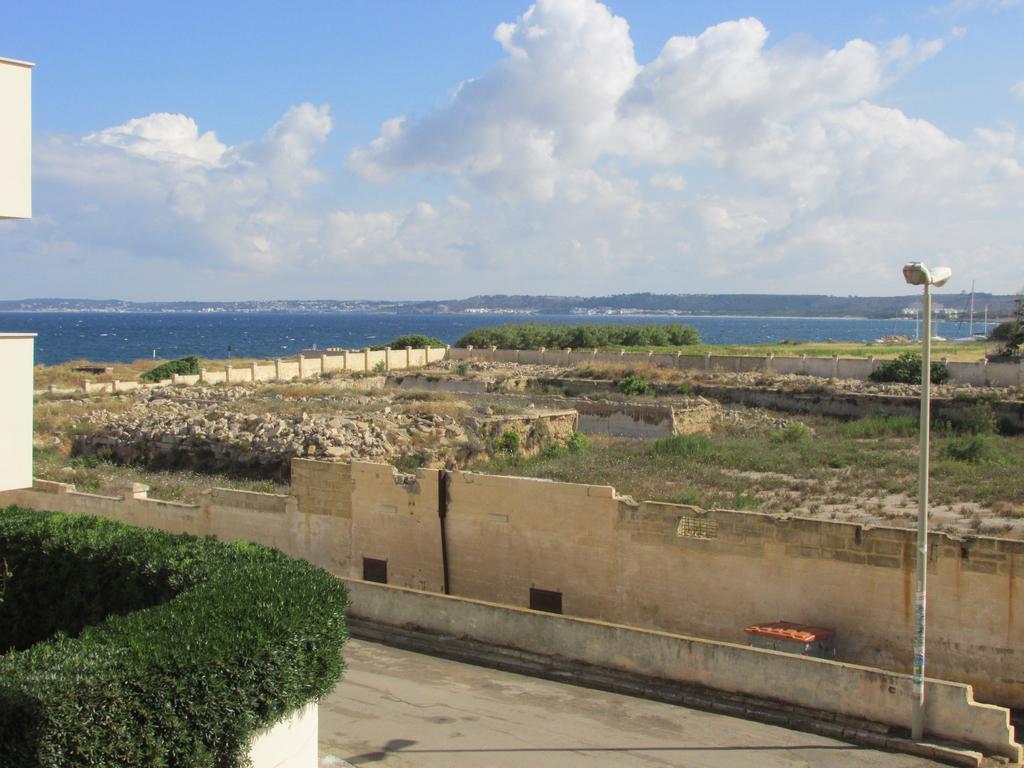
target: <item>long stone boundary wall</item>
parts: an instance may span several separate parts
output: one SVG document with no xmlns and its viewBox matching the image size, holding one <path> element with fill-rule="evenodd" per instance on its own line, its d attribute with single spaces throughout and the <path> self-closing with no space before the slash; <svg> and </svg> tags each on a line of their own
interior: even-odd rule
<svg viewBox="0 0 1024 768">
<path fill-rule="evenodd" d="M 152 383 L 138 381 L 82 382 L 78 389 L 88 394 L 125 392 L 137 389 L 163 386 L 229 383 L 249 383 L 300 380 L 323 376 L 333 372 L 377 373 L 423 367 L 446 359 L 447 348 L 429 348 L 417 349 L 407 347 L 399 350 L 388 348 L 381 350 L 328 350 L 311 357 L 301 353 L 296 359 L 279 358 L 268 364 L 254 362 L 244 366 L 227 365 L 221 370 L 201 369 L 200 374 L 188 375 L 174 374 L 171 378 Z M 49 391 L 57 392 L 66 391 L 52 386 Z"/>
<path fill-rule="evenodd" d="M 590 620 L 560 616 L 491 603 L 347 579 L 352 616 L 388 625 L 416 628 L 628 672 L 840 714 L 897 727 L 906 726 L 912 697 L 912 677 L 854 665 Z M 927 734 L 1020 763 L 1022 754 L 1005 708 L 975 702 L 970 685 L 930 679 L 926 680 Z"/>
<path fill-rule="evenodd" d="M 913 645 L 913 584 L 916 548 L 915 531 L 649 502 L 637 503 L 610 487 L 427 469 L 405 476 L 390 466 L 368 462 L 336 463 L 297 459 L 292 462 L 292 496 L 213 489 L 196 506 L 149 500 L 144 486 L 126 489 L 123 498 L 78 493 L 65 484 L 38 481 L 33 489 L 0 494 L 0 503 L 111 517 L 129 523 L 230 539 L 242 538 L 277 547 L 343 576 L 361 578 L 371 561 L 384 564 L 388 584 L 440 593 L 448 585 L 451 595 L 521 607 L 530 606 L 533 589 L 560 593 L 564 614 L 743 645 L 746 625 L 780 619 L 836 628 L 839 660 L 904 673 L 910 671 Z M 1024 708 L 1024 541 L 932 534 L 929 541 L 928 670 L 933 677 L 972 684 L 980 701 Z"/>
<path fill-rule="evenodd" d="M 777 356 L 770 354 L 762 356 L 720 355 L 709 352 L 699 355 L 689 355 L 682 352 L 663 354 L 640 352 L 601 352 L 597 350 L 504 350 L 495 348 L 481 349 L 469 347 L 449 349 L 448 360 L 474 360 L 573 367 L 591 364 L 614 364 L 633 365 L 644 363 L 680 370 L 735 372 L 756 372 L 803 375 L 827 378 L 867 380 L 879 362 L 876 358 L 846 358 L 835 356 L 828 358 L 802 356 Z M 1024 363 L 953 362 L 945 361 L 947 365 L 951 382 L 976 386 L 1007 387 L 1024 385 Z"/>
</svg>

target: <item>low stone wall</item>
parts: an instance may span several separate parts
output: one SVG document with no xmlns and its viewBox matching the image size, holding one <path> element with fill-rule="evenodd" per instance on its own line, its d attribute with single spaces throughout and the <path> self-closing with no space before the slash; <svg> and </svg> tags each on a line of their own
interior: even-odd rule
<svg viewBox="0 0 1024 768">
<path fill-rule="evenodd" d="M 844 358 L 837 356 L 822 358 L 803 356 L 760 356 L 720 355 L 709 352 L 699 355 L 688 355 L 681 351 L 674 354 L 656 354 L 644 352 L 601 352 L 597 350 L 520 350 L 478 349 L 468 347 L 450 349 L 447 357 L 452 360 L 474 360 L 572 367 L 591 364 L 614 364 L 633 365 L 645 363 L 682 370 L 795 374 L 828 378 L 841 378 L 867 380 L 879 362 L 876 358 Z M 992 363 L 980 362 L 947 362 L 952 382 L 981 386 L 1004 387 L 1024 385 L 1024 363 Z"/>
<path fill-rule="evenodd" d="M 300 355 L 294 359 L 277 358 L 269 364 L 255 362 L 242 366 L 227 365 L 220 370 L 202 369 L 199 374 L 190 375 L 174 374 L 170 378 L 155 382 L 130 381 L 94 382 L 83 380 L 76 391 L 50 387 L 49 392 L 80 391 L 90 394 L 116 393 L 162 386 L 231 383 L 251 383 L 299 380 L 321 377 L 334 372 L 378 373 L 422 367 L 444 360 L 447 354 L 447 348 L 433 348 L 415 349 L 408 347 L 402 350 L 362 350 L 358 351 L 340 350 L 321 352 L 314 356 Z M 370 388 L 383 386 L 383 378 L 372 383 L 360 382 L 358 386 Z"/>
<path fill-rule="evenodd" d="M 914 397 L 861 393 L 804 393 L 773 389 L 747 387 L 691 385 L 692 391 L 721 402 L 735 403 L 788 412 L 813 414 L 845 419 L 857 419 L 872 416 L 902 416 L 918 418 L 920 411 L 920 400 Z M 995 417 L 1001 431 L 1010 434 L 1024 433 L 1024 401 L 980 400 L 932 397 L 931 403 L 933 420 L 948 421 L 955 425 L 969 417 L 969 412 L 980 404 L 990 409 Z"/>
<path fill-rule="evenodd" d="M 628 403 L 609 401 L 594 401 L 580 400 L 573 403 L 579 415 L 579 431 L 585 434 L 654 439 L 668 437 L 678 434 L 708 433 L 714 420 L 721 410 L 719 406 L 707 400 L 694 398 L 684 405 L 664 403 Z"/>
<path fill-rule="evenodd" d="M 398 627 L 410 627 L 588 663 L 597 666 L 782 702 L 904 728 L 911 718 L 912 677 L 877 669 L 583 619 L 347 579 L 352 616 Z M 1022 755 L 1005 708 L 975 702 L 970 685 L 929 679 L 926 684 L 926 734 L 1020 763 Z"/>
</svg>

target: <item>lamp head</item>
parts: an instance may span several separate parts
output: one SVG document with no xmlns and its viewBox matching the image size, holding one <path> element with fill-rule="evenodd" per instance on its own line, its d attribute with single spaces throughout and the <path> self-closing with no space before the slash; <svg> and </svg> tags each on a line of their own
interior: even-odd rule
<svg viewBox="0 0 1024 768">
<path fill-rule="evenodd" d="M 947 267 L 936 267 L 930 271 L 922 262 L 913 262 L 906 264 L 903 268 L 903 274 L 907 283 L 913 285 L 926 285 L 941 286 L 945 284 L 951 276 L 951 269 Z"/>
</svg>

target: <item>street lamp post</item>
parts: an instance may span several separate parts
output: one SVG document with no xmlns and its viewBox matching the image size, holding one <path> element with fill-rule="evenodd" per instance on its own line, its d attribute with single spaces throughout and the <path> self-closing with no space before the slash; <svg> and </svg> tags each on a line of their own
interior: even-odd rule
<svg viewBox="0 0 1024 768">
<path fill-rule="evenodd" d="M 911 732 L 913 740 L 920 740 L 924 736 L 925 714 L 925 683 L 927 582 L 928 540 L 928 494 L 930 438 L 930 390 L 931 298 L 930 287 L 944 285 L 951 276 L 951 270 L 943 266 L 930 270 L 918 261 L 903 266 L 904 279 L 911 285 L 922 285 L 924 291 L 922 360 L 921 379 L 918 514 L 917 577 L 915 603 L 915 628 L 913 662 L 913 708 Z"/>
</svg>

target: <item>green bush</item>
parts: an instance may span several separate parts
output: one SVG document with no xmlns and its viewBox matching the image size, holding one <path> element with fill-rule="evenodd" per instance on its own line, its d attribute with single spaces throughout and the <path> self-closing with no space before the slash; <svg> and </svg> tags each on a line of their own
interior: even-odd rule
<svg viewBox="0 0 1024 768">
<path fill-rule="evenodd" d="M 173 374 L 184 375 L 195 375 L 200 373 L 198 357 L 193 356 L 189 356 L 178 359 L 169 361 L 141 374 L 140 378 L 144 380 L 154 382 L 171 378 Z"/>
<path fill-rule="evenodd" d="M 394 350 L 404 349 L 407 347 L 411 347 L 415 349 L 421 349 L 429 347 L 434 348 L 441 348 L 445 347 L 445 343 L 437 338 L 427 336 L 423 334 L 404 334 L 394 339 L 388 343 L 371 347 L 374 350 L 382 350 L 388 347 Z"/>
<path fill-rule="evenodd" d="M 959 461 L 977 464 L 998 462 L 998 453 L 989 436 L 982 434 L 970 434 L 949 439 L 945 445 L 942 452 L 943 457 Z"/>
<path fill-rule="evenodd" d="M 779 444 L 800 444 L 809 442 L 813 434 L 811 429 L 805 424 L 799 422 L 795 422 L 780 430 L 773 431 L 769 437 L 771 442 Z"/>
<path fill-rule="evenodd" d="M 567 440 L 566 447 L 570 453 L 577 454 L 586 453 L 589 449 L 589 441 L 586 435 L 580 432 L 574 432 L 572 436 Z"/>
<path fill-rule="evenodd" d="M 487 348 L 493 346 L 503 349 L 538 349 L 542 347 L 550 349 L 585 349 L 605 347 L 642 347 L 687 346 L 701 343 L 699 334 L 693 327 L 680 324 L 609 325 L 564 325 L 525 323 L 483 328 L 472 330 L 456 342 L 457 347 Z"/>
<path fill-rule="evenodd" d="M 899 354 L 895 359 L 882 361 L 870 375 L 870 379 L 874 382 L 920 384 L 921 380 L 922 357 L 919 353 L 910 351 Z M 941 362 L 931 362 L 930 381 L 934 384 L 943 384 L 950 378 L 947 366 Z"/>
<path fill-rule="evenodd" d="M 995 414 L 990 405 L 983 403 L 976 403 L 962 409 L 953 426 L 957 432 L 968 434 L 988 434 L 995 433 L 998 428 L 998 421 Z"/>
<path fill-rule="evenodd" d="M 624 394 L 631 396 L 639 396 L 650 395 L 654 393 L 654 386 L 647 380 L 634 374 L 629 374 L 618 381 L 618 389 Z"/>
<path fill-rule="evenodd" d="M 0 765 L 23 768 L 95 766 L 180 766 L 220 768 L 243 765 L 253 735 L 307 702 L 326 695 L 341 677 L 347 595 L 341 583 L 324 571 L 270 549 L 246 543 L 231 544 L 137 528 L 101 519 L 8 508 L 0 511 L 0 555 L 12 572 L 0 614 Z"/>
<path fill-rule="evenodd" d="M 518 455 L 520 450 L 521 440 L 519 433 L 513 430 L 506 430 L 497 441 L 495 446 L 496 452 L 514 456 Z"/>
</svg>

